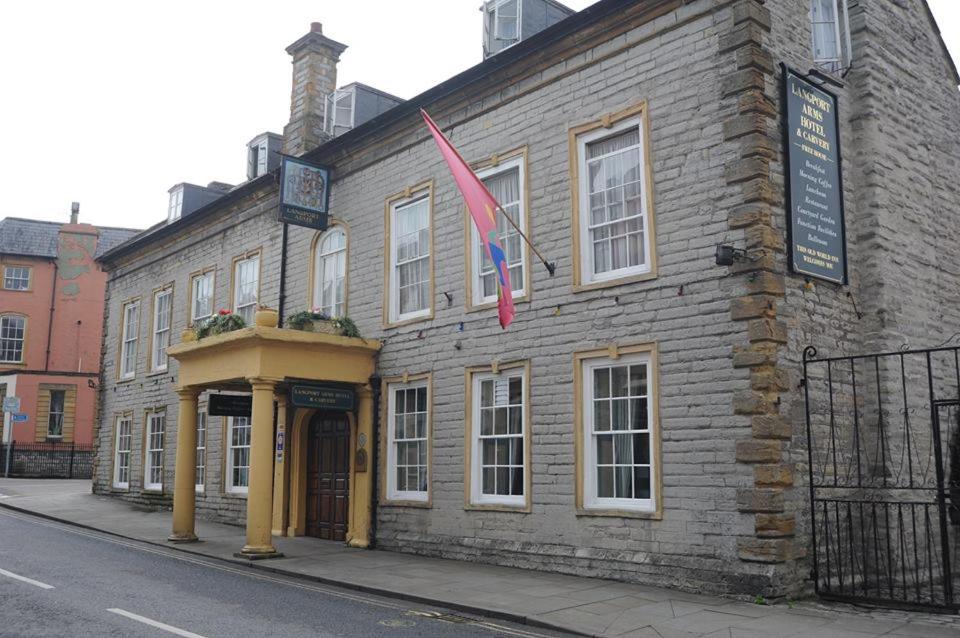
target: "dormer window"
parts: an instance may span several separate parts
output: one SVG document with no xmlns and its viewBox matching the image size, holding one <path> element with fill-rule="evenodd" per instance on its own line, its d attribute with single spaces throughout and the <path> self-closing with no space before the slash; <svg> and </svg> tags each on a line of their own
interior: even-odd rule
<svg viewBox="0 0 960 638">
<path fill-rule="evenodd" d="M 325 131 L 334 137 L 354 128 L 354 100 L 355 92 L 350 88 L 348 89 L 339 89 L 328 95 L 326 99 L 325 109 L 326 113 L 324 125 Z"/>
<path fill-rule="evenodd" d="M 521 37 L 521 0 L 492 0 L 484 6 L 485 19 L 484 23 L 486 49 L 490 52 L 498 52 L 518 42 Z"/>
<path fill-rule="evenodd" d="M 168 211 L 168 223 L 171 223 L 177 220 L 181 217 L 183 204 L 183 186 L 178 186 L 171 190 L 170 193 Z"/>
<path fill-rule="evenodd" d="M 826 72 L 837 73 L 849 66 L 852 58 L 849 24 L 849 14 L 846 0 L 810 0 L 810 16 L 812 32 L 812 49 L 814 63 Z"/>
</svg>

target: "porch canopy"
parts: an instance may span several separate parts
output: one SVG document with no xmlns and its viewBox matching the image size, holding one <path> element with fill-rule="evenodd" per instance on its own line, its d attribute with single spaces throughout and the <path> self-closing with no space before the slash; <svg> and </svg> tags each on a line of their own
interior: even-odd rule
<svg viewBox="0 0 960 638">
<path fill-rule="evenodd" d="M 278 432 L 283 432 L 287 422 L 287 389 L 292 382 L 324 382 L 354 385 L 357 397 L 351 435 L 351 454 L 359 452 L 373 440 L 373 398 L 369 380 L 375 370 L 375 356 L 381 347 L 380 341 L 269 327 L 270 319 L 257 312 L 257 326 L 196 340 L 187 332 L 183 342 L 167 349 L 167 353 L 179 362 L 178 393 L 180 397 L 177 428 L 172 542 L 197 541 L 195 530 L 195 493 L 198 395 L 205 390 L 244 391 L 252 393 L 250 458 L 247 500 L 246 543 L 240 553 L 250 557 L 265 557 L 277 555 L 271 536 L 274 513 L 274 400 L 278 405 L 277 416 Z M 347 541 L 353 546 L 364 547 L 369 543 L 372 473 L 362 469 L 350 473 L 350 534 Z M 277 493 L 285 496 L 287 488 L 283 466 L 286 451 L 277 445 Z M 283 533 L 282 521 L 277 534 Z"/>
</svg>

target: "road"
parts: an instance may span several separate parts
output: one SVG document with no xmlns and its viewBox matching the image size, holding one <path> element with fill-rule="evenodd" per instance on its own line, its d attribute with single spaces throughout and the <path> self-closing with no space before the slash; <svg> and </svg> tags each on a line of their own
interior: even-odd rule
<svg viewBox="0 0 960 638">
<path fill-rule="evenodd" d="M 258 572 L 245 567 L 74 527 L 0 508 L 0 637 L 66 636 L 123 636 L 204 638 L 254 636 L 283 638 L 329 636 L 358 637 L 366 636 L 433 637 L 513 636 L 534 638 L 560 635 L 552 632 L 460 615 L 454 612 Z"/>
</svg>

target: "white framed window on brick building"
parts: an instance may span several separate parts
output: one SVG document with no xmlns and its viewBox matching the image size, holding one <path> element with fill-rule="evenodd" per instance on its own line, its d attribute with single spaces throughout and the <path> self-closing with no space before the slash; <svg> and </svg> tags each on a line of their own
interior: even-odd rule
<svg viewBox="0 0 960 638">
<path fill-rule="evenodd" d="M 427 318 L 433 315 L 432 199 L 432 182 L 387 200 L 387 235 L 389 239 L 389 259 L 385 323 L 389 325 Z"/>
<path fill-rule="evenodd" d="M 812 51 L 814 62 L 817 66 L 826 71 L 836 73 L 848 67 L 852 58 L 849 12 L 846 0 L 810 0 L 810 14 L 812 41 Z"/>
<path fill-rule="evenodd" d="M 386 475 L 385 495 L 388 501 L 418 504 L 428 504 L 430 497 L 431 417 L 430 410 L 430 379 L 427 374 L 418 378 L 386 382 L 387 400 Z"/>
<path fill-rule="evenodd" d="M 571 172 L 576 177 L 572 185 L 574 205 L 574 289 L 600 287 L 656 277 L 655 235 L 651 193 L 650 162 L 647 137 L 646 107 L 644 103 L 624 111 L 570 130 L 571 147 L 576 149 L 576 157 L 571 157 Z"/>
<path fill-rule="evenodd" d="M 507 364 L 495 372 L 489 367 L 467 369 L 470 391 L 468 409 L 468 469 L 467 476 L 469 500 L 468 506 L 483 508 L 498 507 L 528 512 L 530 504 L 529 394 L 528 388 L 529 365 L 525 363 Z"/>
<path fill-rule="evenodd" d="M 117 416 L 115 423 L 114 444 L 113 487 L 119 489 L 129 489 L 130 459 L 132 445 L 132 417 L 128 415 Z"/>
<path fill-rule="evenodd" d="M 528 224 L 526 198 L 526 151 L 520 151 L 507 159 L 499 161 L 497 165 L 478 169 L 477 174 L 503 209 L 524 233 L 528 233 Z M 470 293 L 473 307 L 495 304 L 497 300 L 496 271 L 487 254 L 475 225 L 466 212 L 469 232 L 472 241 L 469 253 L 471 268 Z M 505 217 L 502 212 L 496 211 L 498 232 L 509 270 L 509 276 L 514 299 L 526 298 L 527 294 L 528 249 L 519 232 Z"/>
<path fill-rule="evenodd" d="M 13 314 L 2 314 L 0 318 L 0 363 L 24 363 L 24 347 L 27 321 L 25 316 Z"/>
<path fill-rule="evenodd" d="M 227 435 L 228 439 L 225 489 L 228 493 L 239 494 L 247 494 L 249 483 L 251 433 L 252 431 L 250 417 L 227 417 Z"/>
<path fill-rule="evenodd" d="M 197 419 L 196 475 L 195 484 L 195 488 L 197 492 L 204 492 L 205 488 L 206 471 L 206 445 L 207 423 L 208 417 L 206 405 L 201 405 L 198 410 Z"/>
<path fill-rule="evenodd" d="M 577 429 L 578 509 L 583 513 L 627 513 L 658 517 L 661 510 L 659 492 L 659 439 L 656 376 L 656 350 L 651 346 L 618 349 L 612 357 L 609 349 L 575 355 L 575 387 L 579 388 L 577 399 Z"/>
<path fill-rule="evenodd" d="M 159 372 L 166 371 L 168 366 L 167 348 L 170 344 L 172 313 L 173 290 L 171 285 L 161 290 L 155 291 L 153 299 L 153 307 L 151 345 L 151 372 Z"/>
<path fill-rule="evenodd" d="M 206 320 L 214 315 L 214 295 L 215 273 L 214 268 L 191 276 L 190 291 L 190 323 L 195 324 Z"/>
<path fill-rule="evenodd" d="M 248 327 L 254 326 L 254 317 L 258 305 L 260 281 L 260 253 L 255 253 L 236 260 L 234 264 L 233 305 L 233 311 L 244 319 Z"/>
<path fill-rule="evenodd" d="M 8 265 L 4 267 L 3 278 L 3 289 L 15 291 L 25 291 L 30 290 L 32 268 L 28 266 L 12 265 Z"/>
<path fill-rule="evenodd" d="M 118 375 L 120 380 L 133 379 L 136 373 L 136 362 L 138 351 L 140 303 L 138 299 L 124 304 L 121 315 L 121 337 Z"/>
<path fill-rule="evenodd" d="M 143 490 L 162 491 L 163 483 L 164 445 L 166 414 L 160 410 L 146 413 L 145 425 L 144 476 Z"/>
<path fill-rule="evenodd" d="M 333 317 L 340 317 L 346 315 L 347 265 L 347 231 L 341 224 L 335 224 L 317 238 L 314 250 L 314 263 L 312 299 L 312 308 Z"/>
</svg>

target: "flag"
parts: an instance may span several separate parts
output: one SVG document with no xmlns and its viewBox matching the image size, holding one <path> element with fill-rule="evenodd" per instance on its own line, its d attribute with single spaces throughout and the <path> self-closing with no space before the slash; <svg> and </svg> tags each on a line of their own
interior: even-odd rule
<svg viewBox="0 0 960 638">
<path fill-rule="evenodd" d="M 485 250 L 495 269 L 498 301 L 498 309 L 500 324 L 504 330 L 513 320 L 515 313 L 506 257 L 499 240 L 496 218 L 499 205 L 483 183 L 474 173 L 426 112 L 421 108 L 421 114 L 449 168 L 466 202 L 469 211 L 478 231 Z"/>
</svg>

